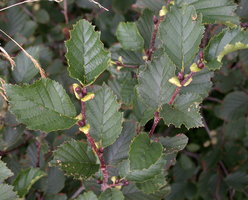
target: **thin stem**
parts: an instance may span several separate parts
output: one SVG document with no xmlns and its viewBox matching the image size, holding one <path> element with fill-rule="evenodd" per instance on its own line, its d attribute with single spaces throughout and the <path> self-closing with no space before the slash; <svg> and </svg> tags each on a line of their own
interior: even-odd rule
<svg viewBox="0 0 248 200">
<path fill-rule="evenodd" d="M 68 24 L 69 22 L 68 13 L 67 4 L 67 0 L 64 0 L 63 4 L 64 8 L 63 12 L 65 20 L 65 23 Z"/>
<path fill-rule="evenodd" d="M 124 64 L 119 61 L 117 61 L 114 63 L 118 66 L 119 66 L 127 68 L 131 68 L 135 69 L 139 68 L 139 66 L 133 65 L 128 65 Z"/>
<path fill-rule="evenodd" d="M 103 155 L 103 151 L 102 151 L 97 147 L 95 142 L 91 135 L 90 136 L 90 132 L 84 135 L 86 135 L 87 139 L 91 146 L 93 151 L 95 152 L 100 162 L 100 168 L 102 172 L 103 176 L 103 182 L 101 186 L 101 187 L 103 191 L 107 189 L 108 187 L 108 181 L 109 175 L 107 169 L 107 168 Z M 81 110 L 83 126 L 87 125 L 86 124 L 86 117 L 85 106 L 85 102 L 81 101 Z M 84 88 L 82 90 L 82 95 L 83 97 L 87 95 L 87 90 L 88 89 Z"/>
<path fill-rule="evenodd" d="M 77 190 L 71 197 L 70 199 L 74 199 L 80 195 L 83 190 L 85 190 L 85 189 L 84 185 L 81 185 Z"/>
<path fill-rule="evenodd" d="M 40 141 L 36 141 L 37 157 L 36 166 L 38 169 L 40 166 L 40 159 L 41 145 Z"/>
<path fill-rule="evenodd" d="M 0 12 L 8 9 L 25 3 L 37 2 L 41 0 L 24 0 L 26 1 L 19 2 L 15 4 L 13 4 L 4 8 L 0 9 Z"/>
<path fill-rule="evenodd" d="M 156 128 L 161 118 L 160 119 L 159 112 L 158 111 L 154 113 L 154 121 L 151 129 L 149 133 L 149 137 L 153 137 L 151 136 L 153 135 Z"/>
<path fill-rule="evenodd" d="M 213 138 L 211 136 L 211 132 L 204 117 L 203 118 L 203 113 L 202 115 L 202 121 L 205 129 L 210 139 Z"/>
<path fill-rule="evenodd" d="M 150 45 L 149 50 L 148 48 L 146 55 L 147 53 L 147 60 L 151 60 L 153 54 L 155 50 L 155 47 L 157 35 L 159 28 L 160 23 L 164 20 L 165 16 L 161 16 L 158 21 L 156 20 L 157 18 L 154 19 L 154 29 L 152 35 L 151 42 L 150 40 Z"/>
<path fill-rule="evenodd" d="M 222 100 L 216 99 L 218 98 L 211 97 L 207 97 L 206 100 L 212 101 L 218 103 L 222 103 Z"/>
</svg>

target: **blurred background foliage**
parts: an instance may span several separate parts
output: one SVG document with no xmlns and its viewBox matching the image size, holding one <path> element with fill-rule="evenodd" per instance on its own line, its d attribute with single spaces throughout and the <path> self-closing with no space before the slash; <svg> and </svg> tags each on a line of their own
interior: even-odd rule
<svg viewBox="0 0 248 200">
<path fill-rule="evenodd" d="M 248 199 L 248 123 L 247 119 L 248 107 L 248 83 L 247 79 L 248 69 L 248 49 L 230 54 L 225 57 L 222 69 L 216 72 L 213 78 L 213 87 L 209 94 L 202 104 L 202 111 L 205 123 L 205 128 L 193 129 L 189 131 L 185 128 L 177 129 L 172 126 L 166 127 L 163 123 L 159 124 L 157 132 L 164 136 L 171 136 L 184 132 L 189 138 L 189 142 L 185 150 L 179 154 L 177 163 L 169 171 L 169 181 L 172 187 L 172 192 L 165 199 L 172 200 L 208 200 L 212 199 L 223 200 L 243 200 Z M 49 77 L 61 83 L 71 96 L 75 104 L 79 108 L 71 90 L 72 79 L 68 76 L 67 65 L 64 55 L 66 50 L 63 42 L 69 38 L 69 30 L 78 19 L 84 18 L 92 22 L 101 33 L 101 38 L 107 48 L 113 49 L 118 48 L 115 32 L 120 21 L 136 21 L 141 14 L 144 5 L 155 11 L 161 5 L 159 0 L 151 2 L 147 0 L 99 0 L 101 4 L 110 10 L 106 12 L 87 0 L 67 0 L 66 2 L 42 1 L 25 4 L 0 12 L 0 28 L 5 31 L 27 50 L 31 55 L 38 59 L 42 66 L 47 72 Z M 8 180 L 11 183 L 20 170 L 29 166 L 36 166 L 37 158 L 37 140 L 41 140 L 40 165 L 50 175 L 43 178 L 32 187 L 27 199 L 35 199 L 36 191 L 40 191 L 45 195 L 45 199 L 58 200 L 68 199 L 77 189 L 81 183 L 65 176 L 56 168 L 50 168 L 47 163 L 51 158 L 51 153 L 58 145 L 72 137 L 80 138 L 74 134 L 78 130 L 74 127 L 65 131 L 58 131 L 45 135 L 41 132 L 27 130 L 24 125 L 18 123 L 15 118 L 7 109 L 6 101 L 0 97 L 1 110 L 0 115 L 1 122 L 0 139 L 0 152 L 4 160 L 15 175 Z M 1 46 L 14 58 L 16 65 L 13 71 L 6 60 L 0 58 L 0 76 L 10 83 L 31 83 L 37 78 L 38 72 L 31 62 L 20 50 L 16 45 L 0 33 Z M 114 90 L 115 81 L 112 77 L 121 76 L 114 69 L 110 69 L 97 79 L 97 85 L 108 81 Z M 240 0 L 237 12 L 243 22 L 248 22 L 248 0 Z M 221 27 L 217 25 L 209 25 L 209 37 L 219 31 Z M 0 8 L 20 1 L 0 0 Z M 87 182 L 84 187 L 91 188 L 97 187 L 95 183 Z M 150 130 L 152 121 L 146 125 L 146 130 Z M 127 102 L 131 101 L 127 96 Z"/>
</svg>

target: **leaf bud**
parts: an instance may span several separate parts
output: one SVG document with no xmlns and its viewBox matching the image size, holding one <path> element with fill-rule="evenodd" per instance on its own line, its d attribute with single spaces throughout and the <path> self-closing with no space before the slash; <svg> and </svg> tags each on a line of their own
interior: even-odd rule
<svg viewBox="0 0 248 200">
<path fill-rule="evenodd" d="M 181 84 L 177 76 L 170 78 L 169 81 L 170 83 L 177 86 L 177 87 L 181 87 Z"/>
<path fill-rule="evenodd" d="M 178 79 L 181 81 L 185 80 L 184 79 L 184 73 L 183 72 L 179 72 L 178 75 Z"/>
<path fill-rule="evenodd" d="M 157 24 L 159 20 L 158 20 L 157 16 L 154 15 L 153 18 L 153 23 L 156 25 Z"/>
<path fill-rule="evenodd" d="M 77 122 L 78 126 L 83 127 L 85 124 L 83 120 L 81 120 Z"/>
<path fill-rule="evenodd" d="M 84 126 L 79 128 L 79 130 L 85 134 L 88 134 L 90 129 L 90 125 L 88 124 L 87 124 Z"/>
<path fill-rule="evenodd" d="M 167 6 L 163 6 L 161 10 L 159 12 L 159 16 L 162 17 L 166 15 L 168 11 L 166 7 Z"/>
<path fill-rule="evenodd" d="M 91 100 L 95 97 L 95 94 L 93 93 L 88 93 L 87 95 L 82 98 L 81 97 L 81 101 L 85 102 Z"/>
<path fill-rule="evenodd" d="M 201 71 L 201 70 L 196 63 L 193 63 L 190 67 L 191 72 L 197 72 Z"/>
<path fill-rule="evenodd" d="M 75 94 L 76 98 L 80 100 L 82 98 L 81 87 L 80 88 L 79 84 L 75 83 L 73 85 L 74 96 Z"/>
<path fill-rule="evenodd" d="M 198 68 L 201 69 L 203 69 L 205 66 L 205 64 L 201 62 L 201 63 L 198 64 Z"/>
<path fill-rule="evenodd" d="M 101 155 L 104 151 L 104 148 L 102 147 L 101 146 L 98 150 L 100 154 L 101 152 Z"/>
</svg>

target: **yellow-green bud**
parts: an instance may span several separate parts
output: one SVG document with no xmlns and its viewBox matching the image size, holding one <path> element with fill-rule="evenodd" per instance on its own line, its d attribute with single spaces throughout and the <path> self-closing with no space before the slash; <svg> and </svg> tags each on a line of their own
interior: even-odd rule
<svg viewBox="0 0 248 200">
<path fill-rule="evenodd" d="M 196 63 L 193 63 L 190 67 L 191 72 L 197 72 L 201 71 L 201 70 Z"/>
<path fill-rule="evenodd" d="M 166 7 L 167 6 L 163 6 L 161 10 L 159 12 L 159 16 L 162 17 L 166 15 L 168 11 Z"/>
<path fill-rule="evenodd" d="M 81 101 L 85 102 L 91 100 L 95 97 L 95 94 L 93 93 L 88 93 L 87 95 L 82 98 L 81 97 Z"/>
<path fill-rule="evenodd" d="M 177 76 L 175 76 L 169 79 L 169 81 L 170 83 L 177 86 L 177 87 L 181 87 L 181 84 Z"/>
<path fill-rule="evenodd" d="M 90 124 L 86 124 L 85 126 L 79 128 L 79 130 L 85 134 L 88 134 L 90 129 Z"/>
</svg>

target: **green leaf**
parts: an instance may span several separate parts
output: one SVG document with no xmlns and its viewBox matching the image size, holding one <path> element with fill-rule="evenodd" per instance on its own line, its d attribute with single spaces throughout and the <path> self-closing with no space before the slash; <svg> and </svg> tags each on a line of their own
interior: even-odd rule
<svg viewBox="0 0 248 200">
<path fill-rule="evenodd" d="M 123 161 L 120 165 L 120 174 L 122 177 L 126 177 L 129 181 L 143 182 L 155 177 L 157 175 L 161 173 L 161 171 L 164 167 L 165 163 L 166 162 L 162 153 L 163 149 L 162 145 L 159 143 L 154 142 L 150 140 L 150 139 L 146 133 L 142 133 L 135 137 L 130 146 L 130 148 L 128 160 Z"/>
<path fill-rule="evenodd" d="M 170 105 L 166 104 L 162 107 L 161 116 L 166 124 L 168 125 L 172 124 L 176 126 L 176 127 L 180 127 L 183 125 L 185 125 L 187 129 L 204 126 L 203 125 L 199 111 L 199 104 L 200 104 L 202 100 L 198 95 L 189 93 L 187 94 L 183 94 L 177 97 L 173 105 Z"/>
<path fill-rule="evenodd" d="M 248 107 L 248 96 L 244 92 L 240 92 L 236 91 L 238 92 L 233 92 L 228 94 L 224 99 L 223 104 L 222 104 L 218 113 L 218 116 L 223 119 L 227 121 L 235 120 L 240 118 L 241 117 L 245 117 L 247 113 Z"/>
<path fill-rule="evenodd" d="M 167 54 L 163 54 L 162 56 L 156 59 L 146 65 L 144 70 L 143 70 L 139 73 L 138 80 L 139 83 L 137 87 L 137 91 L 140 96 L 145 104 L 146 104 L 155 111 L 157 109 L 162 105 L 169 102 L 170 99 L 172 95 L 176 88 L 173 84 L 169 83 L 169 79 L 175 76 L 175 72 L 176 68 L 175 66 L 166 55 Z"/>
<path fill-rule="evenodd" d="M 123 103 L 127 105 L 132 105 L 133 100 L 134 96 L 134 88 L 137 83 L 137 79 L 133 78 L 131 73 L 129 72 L 127 72 L 121 71 L 118 75 L 111 80 L 108 81 L 108 84 L 120 100 Z"/>
<path fill-rule="evenodd" d="M 176 0 L 177 4 L 182 6 L 186 4 L 189 5 L 193 5 L 198 13 L 201 13 L 203 16 L 203 23 L 210 23 L 212 24 L 217 23 L 222 23 L 228 25 L 233 26 L 233 24 L 239 24 L 239 19 L 235 12 L 236 8 L 237 8 L 237 4 L 235 4 L 233 0 L 217 0 L 219 1 L 213 0 Z"/>
<path fill-rule="evenodd" d="M 205 58 L 207 62 L 207 65 L 210 70 L 214 70 L 218 69 L 222 66 L 222 62 L 223 57 L 229 53 L 239 50 L 248 48 L 248 32 L 238 28 L 234 29 L 226 29 L 211 39 L 206 49 L 205 50 Z"/>
<path fill-rule="evenodd" d="M 45 183 L 45 190 L 46 194 L 56 194 L 58 193 L 64 188 L 65 184 L 65 177 L 62 171 L 55 167 L 51 167 L 53 168 L 49 168 L 48 173 L 48 175 Z"/>
<path fill-rule="evenodd" d="M 124 63 L 128 65 L 134 65 L 138 66 L 144 64 L 144 61 L 142 57 L 143 55 L 141 51 L 133 51 L 125 50 L 121 48 L 118 45 L 116 48 L 116 46 L 112 48 L 111 49 L 111 55 L 113 60 L 116 61 L 121 57 Z"/>
<path fill-rule="evenodd" d="M 59 166 L 68 176 L 72 176 L 77 179 L 82 180 L 82 179 L 86 179 L 95 174 L 99 169 L 99 164 L 95 163 L 97 162 L 96 157 L 92 150 L 88 147 L 87 143 L 80 141 L 72 140 L 66 143 L 65 143 L 58 147 L 58 148 L 54 153 L 54 157 L 52 161 L 51 162 L 52 165 Z"/>
<path fill-rule="evenodd" d="M 15 147 L 19 144 L 19 142 L 23 140 L 23 136 L 24 128 L 26 127 L 22 126 L 17 126 L 12 127 L 10 126 L 6 126 L 5 128 L 0 131 L 0 150 L 8 150 Z"/>
<path fill-rule="evenodd" d="M 68 200 L 67 195 L 60 193 L 59 194 L 45 195 L 45 198 L 43 199 L 48 200 L 67 200 L 67 198 Z"/>
<path fill-rule="evenodd" d="M 149 195 L 144 193 L 138 189 L 137 189 L 136 185 L 132 184 L 128 184 L 130 185 L 123 187 L 122 191 L 125 197 L 125 200 L 161 200 L 164 196 L 164 194 L 159 193 L 161 192 L 156 192 L 156 193 L 152 195 L 152 194 Z"/>
<path fill-rule="evenodd" d="M 128 157 L 129 146 L 131 142 L 131 141 L 135 135 L 136 127 L 135 123 L 131 121 L 127 121 L 123 123 L 123 127 L 122 132 L 118 139 L 112 145 L 105 149 L 104 154 L 104 156 L 106 163 L 112 166 L 117 164 L 119 163 Z"/>
<path fill-rule="evenodd" d="M 14 181 L 14 183 L 13 183 L 15 191 L 17 191 L 17 192 L 20 197 L 24 197 L 29 191 L 33 184 L 37 182 L 40 179 L 46 175 L 45 172 L 44 172 L 37 168 L 30 168 L 25 170 L 24 170 L 20 172 Z"/>
<path fill-rule="evenodd" d="M 0 188 L 1 200 L 18 200 L 16 192 L 13 191 L 13 186 L 12 186 L 5 184 L 0 184 Z"/>
<path fill-rule="evenodd" d="M 76 123 L 76 119 L 73 118 L 76 114 L 75 108 L 70 99 L 63 88 L 60 84 L 52 80 L 43 78 L 43 79 L 36 81 L 34 84 L 30 85 L 17 86 L 17 85 L 6 84 L 5 87 L 7 95 L 10 105 L 10 109 L 16 116 L 18 120 L 22 123 L 26 124 L 29 129 L 37 130 L 41 130 L 46 132 L 50 132 L 56 130 L 65 129 L 69 128 Z"/>
<path fill-rule="evenodd" d="M 186 135 L 182 134 L 179 134 L 173 137 L 161 137 L 159 138 L 159 142 L 164 146 L 166 154 L 167 153 L 176 153 L 184 149 L 186 146 L 188 142 L 188 137 Z"/>
<path fill-rule="evenodd" d="M 131 181 L 138 182 L 144 182 L 151 179 L 160 174 L 161 174 L 161 172 L 164 168 L 166 163 L 166 159 L 163 155 L 159 160 L 152 165 L 148 169 L 138 170 L 131 171 L 130 168 L 130 164 L 129 160 L 126 160 L 121 163 L 119 167 L 120 176 L 127 179 Z M 142 158 L 139 158 L 138 162 Z"/>
<path fill-rule="evenodd" d="M 193 81 L 187 86 L 186 87 L 182 87 L 180 94 L 192 93 L 200 95 L 203 99 L 204 98 L 208 96 L 213 84 L 212 83 L 211 78 L 213 78 L 214 74 L 215 73 L 208 71 L 210 70 L 206 68 L 202 70 L 201 71 L 196 73 L 193 77 Z"/>
<path fill-rule="evenodd" d="M 117 38 L 121 44 L 122 48 L 126 50 L 136 51 L 141 49 L 144 48 L 144 40 L 140 34 L 136 24 L 131 22 L 121 22 L 118 27 L 116 32 Z"/>
<path fill-rule="evenodd" d="M 6 164 L 1 160 L 0 161 L 0 182 L 2 182 L 6 179 L 14 175 L 11 171 L 11 170 L 7 168 Z"/>
<path fill-rule="evenodd" d="M 155 13 L 147 9 L 145 9 L 142 14 L 141 16 L 137 22 L 137 26 L 139 31 L 141 35 L 144 39 L 145 45 L 145 49 L 148 49 L 150 46 L 150 42 L 151 40 L 154 27 L 153 17 Z"/>
<path fill-rule="evenodd" d="M 8 23 L 8 27 L 7 31 L 9 35 L 14 35 L 19 32 L 23 30 L 25 23 L 28 19 L 29 18 L 27 14 L 25 12 L 21 7 L 16 6 L 11 9 L 8 9 L 7 12 Z"/>
<path fill-rule="evenodd" d="M 159 11 L 162 7 L 163 6 L 165 5 L 165 1 L 163 0 L 152 0 L 154 1 L 148 0 L 137 0 L 136 4 L 134 5 L 137 7 L 143 8 L 147 8 L 153 11 Z"/>
<path fill-rule="evenodd" d="M 113 188 L 115 189 L 108 189 L 106 190 L 102 193 L 101 194 L 99 197 L 99 200 L 118 200 L 116 199 L 120 200 L 124 200 L 124 197 L 121 191 L 117 189 Z"/>
<path fill-rule="evenodd" d="M 116 97 L 108 86 L 104 84 L 102 88 L 96 92 L 94 99 L 86 103 L 86 111 L 87 121 L 90 125 L 91 126 L 90 131 L 91 136 L 94 138 L 95 142 L 98 142 L 102 147 L 106 147 L 114 143 L 121 133 L 122 128 L 121 123 L 122 125 L 122 113 L 117 111 L 120 109 L 120 105 L 116 101 Z"/>
<path fill-rule="evenodd" d="M 162 173 L 158 175 L 153 178 L 141 183 L 136 183 L 136 186 L 145 193 L 149 194 L 154 193 L 159 190 L 161 190 L 161 188 L 165 186 L 167 183 L 165 179 L 165 175 Z"/>
<path fill-rule="evenodd" d="M 142 98 L 137 94 L 137 90 L 136 90 L 134 95 L 133 104 L 133 110 L 134 114 L 137 119 L 138 123 L 139 121 L 142 126 L 145 126 L 146 123 L 154 117 L 154 115 L 155 109 L 150 107 L 150 106 L 144 103 Z"/>
<path fill-rule="evenodd" d="M 202 23 L 202 16 L 196 14 L 196 9 L 192 6 L 188 6 L 180 9 L 176 7 L 172 7 L 171 11 L 166 15 L 166 19 L 160 24 L 159 33 L 159 38 L 161 39 L 164 48 L 167 54 L 172 61 L 176 65 L 179 70 L 183 67 L 188 68 L 192 63 L 198 51 L 204 31 L 204 26 L 200 23 Z"/>
<path fill-rule="evenodd" d="M 98 200 L 97 196 L 91 191 L 87 192 L 81 195 L 77 198 L 74 200 Z"/>
<path fill-rule="evenodd" d="M 69 66 L 68 70 L 71 77 L 76 79 L 82 83 L 85 86 L 92 84 L 96 79 L 103 71 L 107 69 L 110 58 L 109 52 L 105 50 L 103 44 L 100 40 L 100 33 L 95 31 L 93 26 L 86 20 L 79 20 L 76 24 L 71 32 L 71 39 L 66 42 L 67 51 L 66 56 Z"/>
<path fill-rule="evenodd" d="M 13 76 L 16 82 L 19 83 L 28 83 L 37 75 L 39 71 L 38 70 L 34 65 L 32 61 L 28 58 L 24 52 L 22 52 L 18 54 L 15 59 L 16 65 L 13 72 Z M 39 55 L 40 51 L 39 46 L 35 46 L 28 48 L 26 51 L 31 55 L 37 60 L 39 59 Z"/>
<path fill-rule="evenodd" d="M 119 13 L 124 13 L 122 14 L 126 13 L 133 3 L 133 0 L 124 0 L 126 1 L 120 0 L 112 0 L 112 2 L 113 10 L 114 10 Z"/>
<path fill-rule="evenodd" d="M 235 189 L 236 190 L 243 191 L 246 186 L 247 188 L 248 182 L 248 177 L 247 173 L 239 171 L 233 173 L 228 175 L 225 179 L 225 181 L 230 187 Z"/>
<path fill-rule="evenodd" d="M 140 170 L 147 169 L 152 165 L 158 160 L 159 160 L 162 155 L 163 146 L 160 143 L 152 142 L 146 133 L 142 133 L 137 136 L 132 142 L 130 146 L 129 156 L 130 164 L 130 170 Z"/>
</svg>

